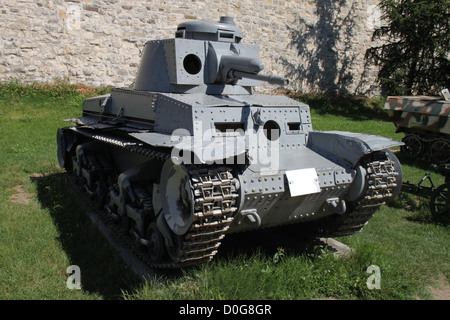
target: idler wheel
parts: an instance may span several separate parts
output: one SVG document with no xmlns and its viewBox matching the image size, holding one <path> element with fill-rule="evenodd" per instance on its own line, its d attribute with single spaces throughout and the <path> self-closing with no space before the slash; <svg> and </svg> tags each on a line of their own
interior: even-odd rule
<svg viewBox="0 0 450 320">
<path fill-rule="evenodd" d="M 183 235 L 188 231 L 193 221 L 194 215 L 194 197 L 188 171 L 184 165 L 178 165 L 173 163 L 171 159 L 167 159 L 163 166 L 160 179 L 161 201 L 164 216 L 170 229 L 177 235 Z"/>
</svg>

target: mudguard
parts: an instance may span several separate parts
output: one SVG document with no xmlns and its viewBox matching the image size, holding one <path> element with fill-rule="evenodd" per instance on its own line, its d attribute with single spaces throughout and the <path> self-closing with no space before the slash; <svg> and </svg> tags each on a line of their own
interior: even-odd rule
<svg viewBox="0 0 450 320">
<path fill-rule="evenodd" d="M 172 149 L 172 158 L 180 163 L 191 163 L 192 160 L 196 164 L 203 164 L 220 163 L 221 160 L 244 155 L 246 151 L 245 142 L 245 136 L 221 137 L 211 137 L 207 139 L 200 137 L 198 139 L 192 136 L 186 135 L 167 134 L 154 132 L 147 132 L 143 133 L 131 133 L 130 135 L 150 145 L 161 147 L 167 147 Z M 194 159 L 191 159 L 190 152 L 194 154 Z"/>
<path fill-rule="evenodd" d="M 330 154 L 339 159 L 341 159 L 353 165 L 355 165 L 363 156 L 375 151 L 377 151 L 403 145 L 403 143 L 387 138 L 379 136 L 367 134 L 349 132 L 339 131 L 314 131 L 309 133 L 308 147 L 320 153 Z"/>
</svg>

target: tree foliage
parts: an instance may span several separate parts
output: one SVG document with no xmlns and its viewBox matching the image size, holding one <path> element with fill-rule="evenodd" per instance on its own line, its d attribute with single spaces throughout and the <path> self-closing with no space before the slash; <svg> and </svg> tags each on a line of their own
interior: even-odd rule
<svg viewBox="0 0 450 320">
<path fill-rule="evenodd" d="M 379 67 L 378 79 L 382 88 L 383 93 L 391 95 L 432 94 L 436 95 L 441 89 L 450 87 L 450 79 L 449 75 L 450 67 L 449 57 L 450 47 L 450 0 L 381 0 L 379 5 L 382 13 L 383 26 L 374 31 L 372 40 L 382 40 L 382 45 L 368 49 L 366 53 L 366 58 Z"/>
</svg>

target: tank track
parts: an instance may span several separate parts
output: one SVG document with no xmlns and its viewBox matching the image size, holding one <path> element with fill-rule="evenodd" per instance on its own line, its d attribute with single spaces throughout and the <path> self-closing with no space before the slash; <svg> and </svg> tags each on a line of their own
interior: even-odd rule
<svg viewBox="0 0 450 320">
<path fill-rule="evenodd" d="M 394 196 L 394 188 L 398 187 L 397 180 L 398 173 L 395 168 L 395 163 L 384 155 L 384 153 L 373 153 L 362 163 L 367 173 L 367 186 L 364 193 L 356 203 L 350 203 L 348 212 L 343 215 L 343 220 L 339 220 L 339 226 L 330 232 L 325 231 L 325 235 L 332 236 L 344 236 L 353 234 L 362 231 L 363 227 L 367 225 L 368 221 L 378 209 Z"/>
<path fill-rule="evenodd" d="M 195 210 L 193 223 L 187 233 L 178 238 L 181 255 L 173 259 L 184 265 L 191 262 L 205 262 L 211 260 L 216 253 L 221 241 L 233 220 L 233 215 L 237 211 L 236 202 L 237 194 L 233 192 L 234 188 L 233 176 L 228 168 L 218 168 L 213 170 L 207 169 L 194 170 L 190 171 L 191 181 L 194 191 Z"/>
<path fill-rule="evenodd" d="M 205 168 L 198 168 L 192 165 L 188 167 L 195 203 L 193 221 L 188 231 L 181 236 L 174 236 L 175 248 L 171 248 L 171 259 L 167 259 L 160 262 L 156 262 L 151 260 L 146 249 L 142 246 L 136 245 L 136 237 L 133 237 L 133 228 L 129 235 L 124 233 L 117 221 L 102 207 L 96 211 L 105 223 L 122 243 L 143 262 L 152 268 L 164 269 L 185 267 L 209 261 L 215 256 L 223 238 L 234 218 L 234 214 L 237 210 L 236 200 L 239 196 L 236 191 L 236 181 L 230 168 L 223 167 Z M 166 160 L 170 158 L 170 153 L 145 146 L 127 139 L 109 135 L 99 135 L 86 130 L 73 127 L 72 130 L 88 138 L 99 141 L 122 148 L 130 152 L 135 152 L 143 155 L 151 159 Z M 153 209 L 151 198 L 144 189 L 137 187 L 136 190 L 148 211 Z"/>
</svg>

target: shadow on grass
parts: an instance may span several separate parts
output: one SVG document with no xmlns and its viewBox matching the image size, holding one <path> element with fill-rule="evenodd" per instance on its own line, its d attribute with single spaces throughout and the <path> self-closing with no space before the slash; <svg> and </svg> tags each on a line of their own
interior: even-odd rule
<svg viewBox="0 0 450 320">
<path fill-rule="evenodd" d="M 36 184 L 38 200 L 44 208 L 48 209 L 50 214 L 59 233 L 58 240 L 69 258 L 70 264 L 80 266 L 82 289 L 88 292 L 101 295 L 104 299 L 123 299 L 123 292 L 132 292 L 145 284 L 145 280 L 132 272 L 119 254 L 110 244 L 87 215 L 83 198 L 74 187 L 70 187 L 70 179 L 66 173 L 57 173 L 39 177 L 31 177 L 32 182 Z M 323 244 L 310 235 L 298 225 L 291 225 L 236 234 L 228 234 L 224 240 L 215 259 L 231 260 L 237 256 L 250 256 L 257 253 L 262 254 L 272 261 L 279 248 L 283 248 L 287 254 L 301 254 L 312 253 L 323 247 Z M 150 276 L 159 281 L 180 278 L 192 268 L 177 270 L 166 270 L 156 271 Z"/>
<path fill-rule="evenodd" d="M 314 226 L 307 224 L 293 224 L 288 225 L 234 234 L 228 234 L 222 242 L 217 258 L 220 259 L 230 259 L 239 255 L 250 256 L 256 253 L 261 254 L 270 260 L 282 249 L 288 254 L 293 255 L 314 254 L 319 253 L 325 246 L 311 230 L 316 230 Z"/>
<path fill-rule="evenodd" d="M 31 177 L 32 182 L 37 185 L 37 197 L 43 208 L 47 208 L 59 233 L 58 240 L 69 258 L 70 264 L 80 266 L 82 289 L 88 292 L 101 295 L 104 299 L 120 299 L 123 290 L 128 290 L 142 281 L 128 268 L 119 255 L 109 244 L 97 228 L 91 221 L 83 208 L 82 201 L 70 188 L 68 182 L 68 176 L 64 173 L 57 173 L 39 177 Z"/>
<path fill-rule="evenodd" d="M 437 172 L 432 166 L 430 160 L 424 157 L 425 158 L 412 158 L 409 156 L 399 151 L 396 155 L 401 163 L 402 164 L 408 165 L 419 169 L 424 170 L 424 175 L 427 171 L 428 173 L 433 172 Z"/>
</svg>

